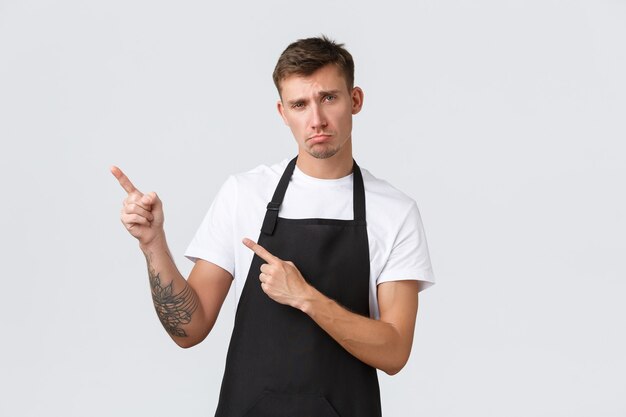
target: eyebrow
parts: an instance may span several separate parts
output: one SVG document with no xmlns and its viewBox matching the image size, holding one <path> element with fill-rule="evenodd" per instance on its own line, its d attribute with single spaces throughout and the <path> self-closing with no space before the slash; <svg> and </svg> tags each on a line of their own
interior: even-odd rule
<svg viewBox="0 0 626 417">
<path fill-rule="evenodd" d="M 336 95 L 341 91 L 338 89 L 334 89 L 336 90 L 322 91 L 318 92 L 318 97 L 323 97 L 329 95 Z M 293 105 L 298 103 L 302 103 L 307 101 L 308 100 L 303 98 L 299 98 L 297 99 L 289 100 L 287 101 L 288 105 Z"/>
</svg>

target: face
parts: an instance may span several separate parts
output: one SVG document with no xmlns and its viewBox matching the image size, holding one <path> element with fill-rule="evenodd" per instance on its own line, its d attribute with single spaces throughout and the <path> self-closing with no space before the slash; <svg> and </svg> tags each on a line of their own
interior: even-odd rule
<svg viewBox="0 0 626 417">
<path fill-rule="evenodd" d="M 278 110 L 284 121 L 290 128 L 297 142 L 299 149 L 299 153 L 305 152 L 317 159 L 326 159 L 338 154 L 351 141 L 352 115 L 356 114 L 361 110 L 363 99 L 363 92 L 358 86 L 349 91 L 344 77 L 335 65 L 331 64 L 321 68 L 309 76 L 301 76 L 295 75 L 288 77 L 281 82 L 281 99 L 278 103 Z"/>
</svg>

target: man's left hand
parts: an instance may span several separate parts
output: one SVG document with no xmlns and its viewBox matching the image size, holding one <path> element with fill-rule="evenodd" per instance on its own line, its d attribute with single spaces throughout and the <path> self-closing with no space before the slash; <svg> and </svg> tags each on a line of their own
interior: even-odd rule
<svg viewBox="0 0 626 417">
<path fill-rule="evenodd" d="M 288 305 L 300 309 L 306 298 L 310 295 L 312 288 L 306 281 L 295 265 L 290 261 L 285 261 L 273 255 L 263 247 L 250 239 L 244 237 L 243 244 L 249 248 L 262 259 L 268 263 L 261 265 L 259 278 L 262 290 L 272 299 L 278 303 Z"/>
</svg>

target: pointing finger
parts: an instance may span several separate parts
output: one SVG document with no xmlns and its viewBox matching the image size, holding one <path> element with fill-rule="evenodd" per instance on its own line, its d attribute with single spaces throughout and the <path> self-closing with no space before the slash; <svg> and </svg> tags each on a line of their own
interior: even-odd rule
<svg viewBox="0 0 626 417">
<path fill-rule="evenodd" d="M 273 255 L 263 247 L 250 239 L 244 237 L 243 244 L 249 248 L 257 255 L 264 260 L 269 263 L 276 263 L 280 259 Z"/>
<path fill-rule="evenodd" d="M 135 187 L 125 174 L 121 170 L 121 169 L 116 166 L 111 166 L 111 172 L 116 178 L 120 184 L 128 194 L 129 194 L 138 190 Z"/>
</svg>

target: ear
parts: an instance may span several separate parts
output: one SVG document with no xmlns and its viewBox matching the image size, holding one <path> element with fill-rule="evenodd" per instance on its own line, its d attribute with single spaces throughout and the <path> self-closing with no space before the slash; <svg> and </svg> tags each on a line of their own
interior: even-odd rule
<svg viewBox="0 0 626 417">
<path fill-rule="evenodd" d="M 352 89 L 351 97 L 352 103 L 352 114 L 354 115 L 358 114 L 361 110 L 363 105 L 364 94 L 362 89 L 361 88 L 357 86 Z"/>
<path fill-rule="evenodd" d="M 284 108 L 282 102 L 282 100 L 278 100 L 277 103 L 277 109 L 281 117 L 286 125 L 290 125 L 289 124 L 284 112 Z"/>
</svg>

